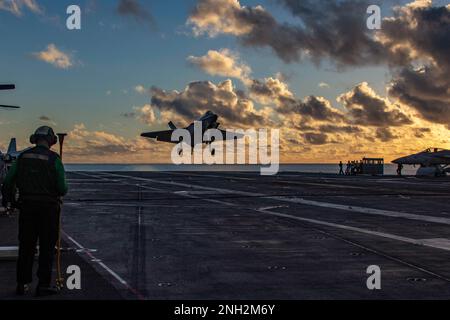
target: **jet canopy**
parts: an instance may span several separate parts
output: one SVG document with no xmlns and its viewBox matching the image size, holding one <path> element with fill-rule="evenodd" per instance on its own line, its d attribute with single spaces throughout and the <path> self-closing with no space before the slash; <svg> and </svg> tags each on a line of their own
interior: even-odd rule
<svg viewBox="0 0 450 320">
<path fill-rule="evenodd" d="M 445 151 L 445 149 L 439 148 L 430 148 L 426 150 L 425 149 L 424 153 L 436 153 L 440 152 Z"/>
</svg>

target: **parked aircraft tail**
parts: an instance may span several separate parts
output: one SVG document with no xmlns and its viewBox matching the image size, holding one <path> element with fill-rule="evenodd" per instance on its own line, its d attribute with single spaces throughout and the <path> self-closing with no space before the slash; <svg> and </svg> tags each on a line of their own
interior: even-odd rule
<svg viewBox="0 0 450 320">
<path fill-rule="evenodd" d="M 8 149 L 7 154 L 16 153 L 17 151 L 16 138 L 12 138 L 9 145 Z"/>
</svg>

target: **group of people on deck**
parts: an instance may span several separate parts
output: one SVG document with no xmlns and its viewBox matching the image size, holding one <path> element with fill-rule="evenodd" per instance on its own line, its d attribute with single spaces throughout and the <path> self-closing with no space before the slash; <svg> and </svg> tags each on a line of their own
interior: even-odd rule
<svg viewBox="0 0 450 320">
<path fill-rule="evenodd" d="M 339 175 L 355 175 L 362 174 L 363 172 L 363 161 L 348 161 L 345 171 L 344 170 L 344 165 L 342 161 L 340 161 L 339 166 L 340 170 Z"/>
</svg>

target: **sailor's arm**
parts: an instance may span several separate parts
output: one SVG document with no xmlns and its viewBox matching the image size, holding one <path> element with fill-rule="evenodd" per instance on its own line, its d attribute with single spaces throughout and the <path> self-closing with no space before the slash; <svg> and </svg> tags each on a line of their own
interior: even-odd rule
<svg viewBox="0 0 450 320">
<path fill-rule="evenodd" d="M 57 177 L 57 186 L 58 192 L 60 196 L 65 196 L 68 192 L 68 188 L 64 166 L 60 158 L 58 156 L 55 162 L 55 165 Z"/>
<path fill-rule="evenodd" d="M 18 169 L 17 161 L 15 161 L 9 170 L 2 187 L 2 205 L 5 207 L 9 204 L 13 202 L 15 193 L 16 185 L 17 173 Z"/>
</svg>

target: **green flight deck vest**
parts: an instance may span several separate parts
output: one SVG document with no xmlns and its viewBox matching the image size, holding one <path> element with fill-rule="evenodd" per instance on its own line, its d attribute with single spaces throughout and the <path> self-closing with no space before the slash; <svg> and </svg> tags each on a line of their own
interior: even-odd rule
<svg viewBox="0 0 450 320">
<path fill-rule="evenodd" d="M 64 168 L 58 154 L 43 146 L 38 146 L 26 151 L 19 156 L 15 165 L 11 170 L 16 170 L 16 185 L 19 191 L 19 202 L 59 202 L 60 197 L 67 193 L 67 187 L 65 177 Z"/>
</svg>

